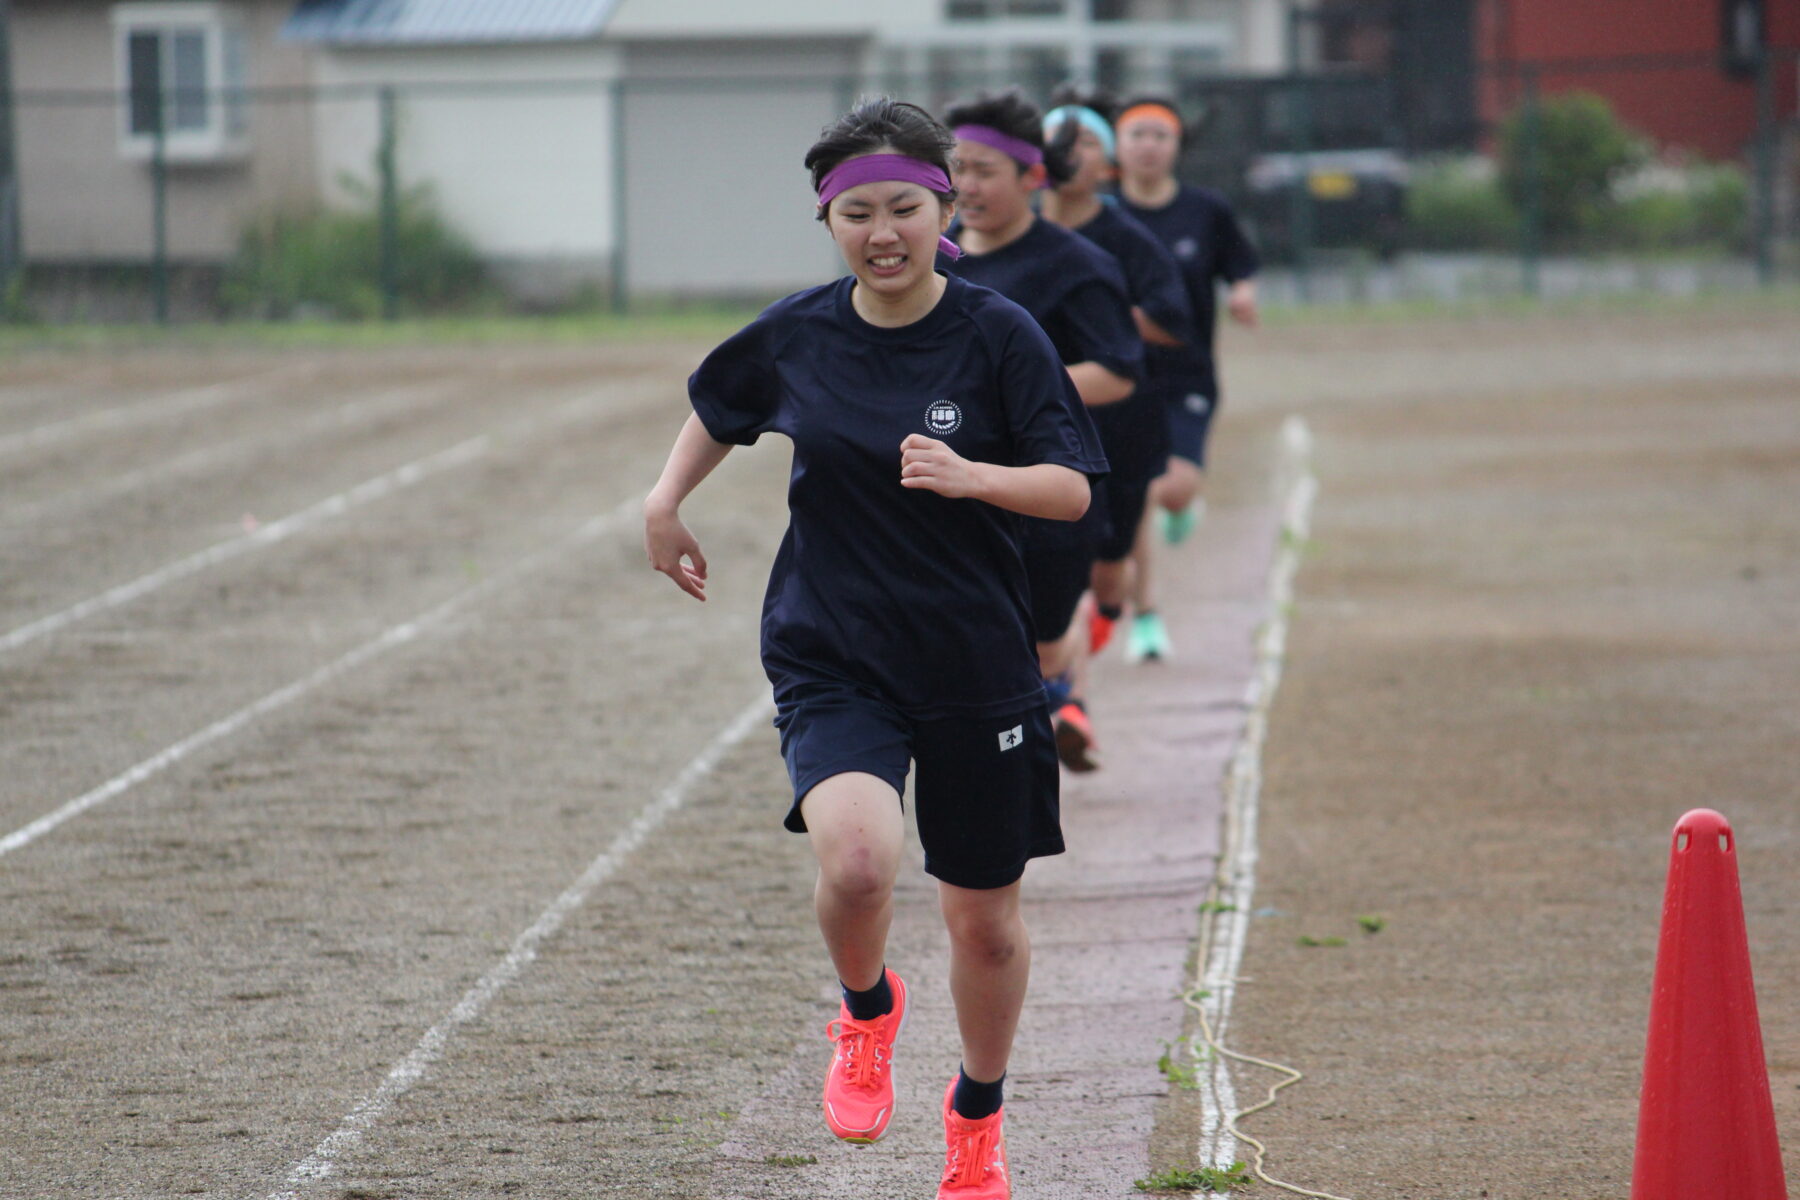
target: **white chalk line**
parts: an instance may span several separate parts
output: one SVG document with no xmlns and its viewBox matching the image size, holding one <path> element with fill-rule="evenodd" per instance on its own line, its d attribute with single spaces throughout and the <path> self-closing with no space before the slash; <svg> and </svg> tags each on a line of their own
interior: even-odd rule
<svg viewBox="0 0 1800 1200">
<path fill-rule="evenodd" d="M 566 555 L 572 547 L 592 540 L 639 514 L 642 502 L 634 498 L 586 522 L 565 537 L 456 594 L 417 617 L 394 626 L 306 676 L 209 725 L 23 827 L 0 839 L 0 857 L 29 844 L 84 812 L 101 805 L 188 757 L 192 753 L 233 733 L 253 721 L 287 705 L 386 652 L 416 639 L 420 634 L 507 583 Z"/>
<path fill-rule="evenodd" d="M 1245 694 L 1246 723 L 1225 775 L 1225 842 L 1219 869 L 1219 896 L 1229 909 L 1202 918 L 1212 923 L 1212 940 L 1199 985 L 1207 994 L 1199 1000 L 1217 1040 L 1224 1042 L 1252 915 L 1258 857 L 1257 831 L 1268 713 L 1282 676 L 1294 578 L 1308 533 L 1318 483 L 1310 467 L 1312 436 L 1303 419 L 1290 416 L 1282 427 L 1278 480 L 1285 497 L 1278 545 L 1268 578 L 1265 619 L 1257 637 L 1255 662 Z M 1230 1116 L 1237 1111 L 1237 1099 L 1227 1063 L 1216 1055 L 1200 1076 L 1203 1115 L 1199 1159 L 1223 1170 L 1236 1161 L 1236 1141 L 1229 1129 Z"/>
<path fill-rule="evenodd" d="M 238 535 L 59 611 L 28 622 L 0 636 L 0 653 L 11 651 L 90 616 L 137 599 L 164 586 L 251 551 L 281 542 L 318 524 L 413 485 L 437 473 L 467 464 L 489 452 L 498 434 L 483 434 L 395 469 L 247 533 Z M 587 393 L 559 406 L 548 413 L 520 420 L 503 432 L 508 436 L 528 435 L 577 415 L 605 396 Z"/>
<path fill-rule="evenodd" d="M 92 430 L 143 422 L 217 406 L 243 396 L 246 389 L 294 372 L 296 368 L 284 366 L 255 373 L 247 377 L 178 391 L 157 399 L 127 403 L 43 424 L 0 437 L 0 455 L 24 448 L 36 447 Z"/>
<path fill-rule="evenodd" d="M 349 401 L 303 422 L 297 430 L 265 430 L 195 449 L 184 454 L 120 474 L 98 485 L 85 484 L 73 491 L 22 504 L 8 506 L 0 518 L 6 525 L 17 525 L 38 519 L 47 513 L 79 504 L 89 508 L 144 486 L 158 478 L 194 472 L 226 460 L 244 448 L 278 440 L 291 447 L 292 438 L 348 427 L 362 420 L 377 420 L 391 412 L 404 410 L 416 402 L 433 403 L 454 395 L 454 381 L 440 380 L 433 383 L 410 385 Z"/>
<path fill-rule="evenodd" d="M 458 1029 L 476 1019 L 500 991 L 515 980 L 536 957 L 539 949 L 596 888 L 614 874 L 658 827 L 685 804 L 694 786 L 713 771 L 722 757 L 770 717 L 773 702 L 764 694 L 741 710 L 633 820 L 563 893 L 517 938 L 504 958 L 467 991 L 449 1013 L 423 1035 L 412 1051 L 390 1070 L 379 1087 L 345 1116 L 335 1131 L 322 1140 L 307 1157 L 289 1168 L 282 1190 L 271 1193 L 268 1200 L 296 1200 L 302 1188 L 333 1175 L 339 1158 L 351 1152 L 401 1098 L 423 1079 Z"/>
<path fill-rule="evenodd" d="M 0 652 L 13 650 L 94 614 L 128 603 L 173 582 L 249 552 L 281 542 L 316 525 L 415 484 L 436 473 L 471 461 L 486 453 L 492 445 L 491 435 L 482 435 L 407 464 L 320 501 L 304 509 L 214 545 L 68 607 L 17 627 L 0 637 Z"/>
</svg>

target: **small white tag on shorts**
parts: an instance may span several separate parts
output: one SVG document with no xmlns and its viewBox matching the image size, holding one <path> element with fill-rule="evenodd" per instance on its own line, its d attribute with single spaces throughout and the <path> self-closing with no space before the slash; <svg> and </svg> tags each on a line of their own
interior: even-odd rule
<svg viewBox="0 0 1800 1200">
<path fill-rule="evenodd" d="M 1015 748 L 1022 744 L 1023 736 L 1023 726 L 1019 725 L 998 734 L 999 747 L 1000 751 L 1004 752 Z"/>
</svg>

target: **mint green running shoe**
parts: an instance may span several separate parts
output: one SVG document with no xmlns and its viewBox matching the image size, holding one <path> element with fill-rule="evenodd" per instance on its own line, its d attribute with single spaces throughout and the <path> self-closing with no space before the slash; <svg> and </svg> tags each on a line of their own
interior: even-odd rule
<svg viewBox="0 0 1800 1200">
<path fill-rule="evenodd" d="M 1151 612 L 1137 615 L 1133 620 L 1127 635 L 1125 653 L 1128 662 L 1162 661 L 1170 657 L 1172 648 L 1166 629 L 1158 613 Z"/>
<path fill-rule="evenodd" d="M 1173 512 L 1160 508 L 1156 512 L 1162 536 L 1167 544 L 1176 545 L 1185 540 L 1199 524 L 1202 513 L 1202 501 L 1197 499 L 1178 512 Z"/>
</svg>

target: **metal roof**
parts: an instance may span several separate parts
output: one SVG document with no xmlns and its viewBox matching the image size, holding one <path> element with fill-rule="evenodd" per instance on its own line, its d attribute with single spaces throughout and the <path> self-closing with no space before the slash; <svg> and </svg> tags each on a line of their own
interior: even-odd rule
<svg viewBox="0 0 1800 1200">
<path fill-rule="evenodd" d="M 619 0 L 299 0 L 280 33 L 289 40 L 368 45 L 404 44 L 489 43 L 581 40 L 599 36 Z"/>
</svg>

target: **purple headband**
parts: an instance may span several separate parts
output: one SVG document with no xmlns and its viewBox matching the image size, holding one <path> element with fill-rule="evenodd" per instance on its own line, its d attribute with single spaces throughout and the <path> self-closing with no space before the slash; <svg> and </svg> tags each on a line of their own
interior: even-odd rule
<svg viewBox="0 0 1800 1200">
<path fill-rule="evenodd" d="M 999 150 L 1026 167 L 1034 166 L 1043 162 L 1044 154 L 1041 148 L 1021 139 L 1013 137 L 993 127 L 976 124 L 957 126 L 952 132 L 957 139 L 977 142 Z"/>
<path fill-rule="evenodd" d="M 819 181 L 818 204 L 822 211 L 838 196 L 851 188 L 876 181 L 897 181 L 917 184 L 939 194 L 953 191 L 951 179 L 941 168 L 910 156 L 898 154 L 870 154 L 847 160 L 831 170 Z M 962 249 L 947 237 L 939 236 L 939 251 L 954 260 L 962 255 Z"/>
</svg>

